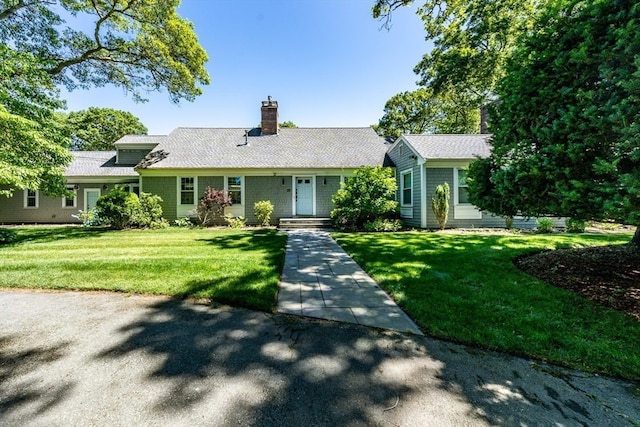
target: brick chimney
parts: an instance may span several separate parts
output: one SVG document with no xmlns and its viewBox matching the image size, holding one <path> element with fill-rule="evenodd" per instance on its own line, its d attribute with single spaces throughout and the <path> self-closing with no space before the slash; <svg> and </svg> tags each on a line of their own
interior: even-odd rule
<svg viewBox="0 0 640 427">
<path fill-rule="evenodd" d="M 278 106 L 277 101 L 273 101 L 269 95 L 267 101 L 262 101 L 261 114 L 261 131 L 263 135 L 276 135 L 278 132 L 278 122 L 279 118 L 278 113 Z"/>
</svg>

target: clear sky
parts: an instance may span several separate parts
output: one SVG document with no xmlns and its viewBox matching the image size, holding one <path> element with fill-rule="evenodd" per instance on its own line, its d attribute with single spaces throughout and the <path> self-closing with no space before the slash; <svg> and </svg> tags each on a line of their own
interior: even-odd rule
<svg viewBox="0 0 640 427">
<path fill-rule="evenodd" d="M 204 93 L 192 103 L 183 100 L 179 105 L 172 104 L 166 93 L 151 93 L 147 103 L 136 104 L 121 89 L 110 87 L 62 94 L 68 103 L 68 111 L 77 111 L 93 106 L 114 108 L 128 111 L 139 117 L 149 130 L 149 134 L 166 134 L 177 127 L 246 127 L 259 125 L 260 119 L 260 102 L 269 96 L 278 101 L 280 121 L 292 121 L 301 127 L 354 127 L 369 126 L 377 122 L 382 115 L 385 102 L 396 93 L 415 89 L 417 77 L 412 69 L 429 49 L 421 22 L 412 9 L 405 8 L 394 13 L 391 30 L 381 29 L 381 22 L 372 18 L 370 10 L 374 0 L 183 0 L 179 10 L 181 16 L 193 22 L 200 42 L 210 57 L 207 67 L 211 77 L 211 84 L 203 87 Z"/>
</svg>

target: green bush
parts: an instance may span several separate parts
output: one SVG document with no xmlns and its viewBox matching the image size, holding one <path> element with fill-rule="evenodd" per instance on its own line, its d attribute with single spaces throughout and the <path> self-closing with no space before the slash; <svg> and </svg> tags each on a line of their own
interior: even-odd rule
<svg viewBox="0 0 640 427">
<path fill-rule="evenodd" d="M 138 203 L 133 205 L 132 208 L 131 217 L 128 225 L 132 227 L 143 228 L 164 228 L 169 225 L 162 217 L 163 213 L 161 205 L 162 199 L 160 196 L 142 192 L 138 198 Z"/>
<path fill-rule="evenodd" d="M 552 219 L 550 218 L 540 218 L 536 220 L 537 232 L 540 233 L 547 234 L 552 232 L 554 228 L 554 224 Z"/>
<path fill-rule="evenodd" d="M 190 228 L 194 226 L 194 224 L 189 217 L 183 217 L 174 220 L 174 225 L 178 227 L 181 227 Z"/>
<path fill-rule="evenodd" d="M 586 221 L 573 218 L 568 218 L 565 222 L 566 227 L 566 231 L 569 233 L 584 233 L 587 225 Z"/>
<path fill-rule="evenodd" d="M 270 201 L 266 200 L 264 201 L 259 201 L 254 204 L 254 209 L 255 215 L 258 219 L 260 226 L 269 226 L 272 213 L 273 213 L 274 207 Z"/>
<path fill-rule="evenodd" d="M 142 193 L 138 196 L 125 190 L 123 186 L 117 185 L 108 193 L 98 198 L 95 210 L 95 214 L 106 224 L 117 229 L 122 229 L 127 227 L 142 228 L 164 228 L 168 226 L 168 222 L 162 218 L 162 208 L 160 204 L 162 200 L 159 196 L 146 193 Z"/>
<path fill-rule="evenodd" d="M 18 237 L 16 232 L 14 230 L 5 228 L 0 228 L 0 245 L 7 244 L 11 243 L 16 241 Z"/>
<path fill-rule="evenodd" d="M 237 229 L 246 227 L 246 221 L 245 217 L 241 216 L 235 217 L 234 216 L 230 214 L 226 214 L 224 217 L 225 222 L 227 222 L 227 223 L 230 228 Z"/>
<path fill-rule="evenodd" d="M 331 213 L 331 217 L 336 228 L 344 230 L 358 230 L 363 229 L 365 223 L 373 222 L 377 219 L 389 219 L 396 218 L 398 214 L 398 204 L 395 198 L 397 188 L 393 170 L 389 168 L 377 167 L 361 167 L 355 170 L 355 175 L 349 178 L 332 198 L 334 208 Z"/>
<path fill-rule="evenodd" d="M 370 222 L 365 223 L 363 227 L 365 231 L 370 232 L 392 232 L 399 231 L 402 227 L 402 221 L 398 219 L 377 219 Z"/>
<path fill-rule="evenodd" d="M 85 211 L 79 210 L 77 214 L 71 216 L 79 220 L 80 220 L 85 227 L 99 226 L 104 225 L 104 221 L 98 214 L 95 208 Z"/>
<path fill-rule="evenodd" d="M 447 182 L 446 183 L 436 186 L 435 193 L 435 197 L 432 197 L 432 209 L 439 225 L 441 230 L 444 230 L 448 217 L 449 208 L 450 188 Z"/>
</svg>

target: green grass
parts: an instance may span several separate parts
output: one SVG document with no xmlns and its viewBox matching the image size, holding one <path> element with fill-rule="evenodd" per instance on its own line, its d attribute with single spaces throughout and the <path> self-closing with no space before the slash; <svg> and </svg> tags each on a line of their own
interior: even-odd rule
<svg viewBox="0 0 640 427">
<path fill-rule="evenodd" d="M 425 331 L 436 337 L 544 360 L 569 367 L 631 379 L 640 379 L 640 323 L 630 316 L 595 304 L 573 293 L 549 285 L 521 272 L 514 266 L 513 261 L 518 255 L 549 249 L 627 243 L 632 234 L 526 235 L 450 234 L 412 232 L 388 234 L 351 234 L 335 233 L 334 237 L 354 258 L 407 312 Z"/>
<path fill-rule="evenodd" d="M 95 230 L 78 227 L 26 227 L 17 229 L 19 239 L 16 243 L 0 247 L 0 287 L 89 290 L 103 290 L 184 297 L 209 298 L 218 302 L 271 311 L 275 304 L 279 277 L 284 260 L 286 236 L 271 230 L 171 229 L 157 230 L 129 230 L 123 231 Z"/>
</svg>

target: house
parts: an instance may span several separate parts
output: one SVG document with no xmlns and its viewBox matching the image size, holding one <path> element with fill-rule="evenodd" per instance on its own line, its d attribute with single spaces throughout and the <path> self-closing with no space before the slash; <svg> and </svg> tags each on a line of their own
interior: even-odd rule
<svg viewBox="0 0 640 427">
<path fill-rule="evenodd" d="M 69 189 L 75 193 L 73 198 L 51 198 L 30 190 L 14 193 L 13 197 L 0 200 L 0 223 L 63 223 L 78 222 L 72 215 L 94 208 L 98 196 L 105 194 L 116 184 L 126 185 L 130 191 L 152 193 L 161 196 L 164 216 L 169 220 L 192 216 L 196 205 L 208 186 L 225 190 L 230 194 L 233 204 L 225 209 L 225 213 L 246 218 L 249 224 L 258 223 L 253 207 L 256 201 L 269 200 L 275 206 L 271 221 L 276 224 L 282 219 L 301 217 L 329 218 L 332 208 L 332 197 L 345 179 L 361 166 L 389 165 L 395 167 L 401 216 L 409 226 L 434 229 L 438 226 L 432 213 L 431 200 L 437 185 L 448 182 L 453 190 L 448 227 L 504 227 L 504 219 L 482 212 L 468 202 L 464 168 L 476 158 L 490 155 L 489 135 L 402 135 L 391 146 L 371 128 L 278 128 L 278 103 L 270 98 L 261 105 L 261 127 L 252 129 L 238 128 L 178 128 L 167 135 L 127 135 L 115 143 L 115 152 L 73 152 L 73 160 L 65 173 Z M 517 219 L 514 226 L 530 226 L 524 219 Z"/>
</svg>

